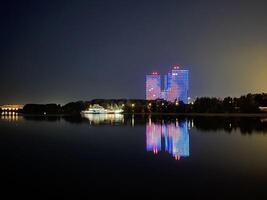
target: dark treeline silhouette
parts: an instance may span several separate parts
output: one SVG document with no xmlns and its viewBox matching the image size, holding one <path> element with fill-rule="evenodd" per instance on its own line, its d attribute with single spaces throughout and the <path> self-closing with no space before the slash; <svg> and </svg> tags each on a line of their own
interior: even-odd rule
<svg viewBox="0 0 267 200">
<path fill-rule="evenodd" d="M 22 112 L 24 113 L 31 114 L 60 114 L 61 112 L 61 106 L 56 104 L 26 104 L 23 108 Z"/>
<path fill-rule="evenodd" d="M 29 114 L 71 114 L 75 115 L 80 113 L 83 110 L 88 109 L 91 105 L 98 104 L 106 108 L 122 108 L 124 111 L 124 113 L 259 113 L 263 112 L 261 108 L 263 107 L 267 107 L 267 94 L 263 93 L 261 94 L 249 94 L 236 98 L 227 97 L 223 99 L 211 97 L 205 97 L 197 98 L 193 104 L 185 104 L 181 101 L 177 102 L 169 102 L 165 100 L 161 99 L 153 100 L 131 99 L 96 99 L 89 101 L 82 101 L 72 102 L 67 104 L 63 106 L 56 104 L 26 104 L 21 112 Z"/>
<path fill-rule="evenodd" d="M 267 107 L 267 94 L 263 93 L 261 94 L 249 94 L 242 96 L 239 98 L 235 98 L 227 97 L 223 99 L 205 97 L 199 98 L 197 98 L 194 104 L 193 108 L 193 112 L 200 113 L 257 113 L 261 112 L 260 107 Z"/>
<path fill-rule="evenodd" d="M 65 105 L 61 107 L 61 110 L 62 114 L 74 114 L 74 115 L 78 114 L 83 110 L 84 110 L 88 107 L 86 103 L 87 102 L 79 101 L 77 102 L 72 102 Z"/>
</svg>

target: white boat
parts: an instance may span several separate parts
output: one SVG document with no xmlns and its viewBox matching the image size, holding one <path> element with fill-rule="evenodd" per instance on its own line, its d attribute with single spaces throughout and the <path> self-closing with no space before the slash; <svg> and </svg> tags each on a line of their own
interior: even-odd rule
<svg viewBox="0 0 267 200">
<path fill-rule="evenodd" d="M 109 112 L 101 106 L 97 104 L 87 110 L 81 111 L 82 114 L 105 114 Z"/>
<path fill-rule="evenodd" d="M 82 114 L 119 114 L 123 112 L 123 110 L 121 109 L 106 109 L 101 106 L 97 104 L 94 105 L 90 108 L 87 110 L 81 111 Z"/>
</svg>

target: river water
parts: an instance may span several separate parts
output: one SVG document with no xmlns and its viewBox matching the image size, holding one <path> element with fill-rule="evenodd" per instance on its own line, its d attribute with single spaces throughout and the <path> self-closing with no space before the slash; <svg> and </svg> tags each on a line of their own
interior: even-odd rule
<svg viewBox="0 0 267 200">
<path fill-rule="evenodd" d="M 259 118 L 239 118 L 207 117 L 183 118 L 172 116 L 154 115 L 150 116 L 136 115 L 87 115 L 75 117 L 67 116 L 34 116 L 2 115 L 0 121 L 0 147 L 2 192 L 8 194 L 10 198 L 19 195 L 20 197 L 47 198 L 56 197 L 62 199 L 69 197 L 87 199 L 96 195 L 100 197 L 104 195 L 120 197 L 160 197 L 192 197 L 196 199 L 220 199 L 239 198 L 248 199 L 267 198 L 265 190 L 267 183 L 267 120 Z"/>
</svg>

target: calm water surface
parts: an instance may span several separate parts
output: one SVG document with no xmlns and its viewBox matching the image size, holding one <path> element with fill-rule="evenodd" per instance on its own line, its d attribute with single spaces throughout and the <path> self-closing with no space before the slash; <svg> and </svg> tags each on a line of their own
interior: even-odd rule
<svg viewBox="0 0 267 200">
<path fill-rule="evenodd" d="M 266 188 L 267 184 L 267 120 L 258 118 L 217 118 L 211 117 L 183 118 L 156 116 L 90 115 L 78 117 L 35 117 L 11 115 L 2 115 L 0 121 L 0 145 L 2 194 L 7 193 L 10 198 L 19 194 L 20 197 L 47 198 L 58 197 L 62 199 L 68 197 L 88 199 L 94 195 L 122 196 L 127 197 L 134 196 L 193 197 L 197 199 L 207 198 L 212 199 L 220 199 L 239 198 L 248 199 L 267 198 Z"/>
</svg>

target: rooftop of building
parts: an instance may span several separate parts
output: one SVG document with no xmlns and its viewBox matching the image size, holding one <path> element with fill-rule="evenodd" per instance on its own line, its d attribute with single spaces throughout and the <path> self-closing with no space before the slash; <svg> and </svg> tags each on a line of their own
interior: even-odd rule
<svg viewBox="0 0 267 200">
<path fill-rule="evenodd" d="M 18 109 L 22 109 L 24 105 L 18 104 L 7 104 L 5 105 L 0 105 L 0 109 L 4 110 L 7 109 L 12 109 L 10 110 Z"/>
</svg>

